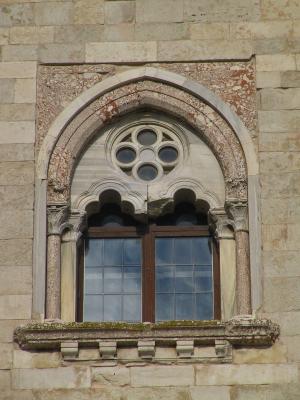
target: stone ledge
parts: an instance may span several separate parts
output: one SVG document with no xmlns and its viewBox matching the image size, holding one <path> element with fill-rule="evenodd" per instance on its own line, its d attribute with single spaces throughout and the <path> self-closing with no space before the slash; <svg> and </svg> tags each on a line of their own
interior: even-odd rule
<svg viewBox="0 0 300 400">
<path fill-rule="evenodd" d="M 41 323 L 32 323 L 16 328 L 14 335 L 14 339 L 22 349 L 27 350 L 51 349 L 60 350 L 63 343 L 70 342 L 78 342 L 78 347 L 98 347 L 100 341 L 116 341 L 117 347 L 136 347 L 141 339 L 154 340 L 156 345 L 167 345 L 176 346 L 177 340 L 188 340 L 193 339 L 195 345 L 215 345 L 215 340 L 223 340 L 234 346 L 271 346 L 279 335 L 279 326 L 268 319 L 235 318 L 226 322 L 220 321 L 169 321 L 158 323 L 125 323 L 119 322 L 115 323 L 103 322 L 72 322 L 52 321 Z"/>
</svg>

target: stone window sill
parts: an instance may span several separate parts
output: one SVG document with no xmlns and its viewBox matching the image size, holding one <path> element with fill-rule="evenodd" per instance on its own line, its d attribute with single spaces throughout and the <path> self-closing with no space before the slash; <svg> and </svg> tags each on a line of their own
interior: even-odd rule
<svg viewBox="0 0 300 400">
<path fill-rule="evenodd" d="M 220 362 L 231 362 L 232 347 L 248 346 L 271 346 L 279 335 L 279 326 L 269 320 L 264 319 L 244 318 L 239 317 L 226 321 L 170 321 L 158 323 L 110 323 L 84 322 L 80 323 L 72 322 L 52 321 L 41 323 L 30 323 L 15 330 L 14 339 L 23 350 L 60 350 L 64 359 L 74 360 L 78 359 L 79 349 L 90 348 L 99 348 L 99 358 L 103 360 L 118 360 L 117 350 L 121 348 L 134 347 L 138 350 L 137 354 L 140 359 L 155 360 L 155 352 L 157 347 L 176 347 L 176 358 L 194 359 L 194 351 L 196 347 L 209 346 L 215 346 L 216 359 L 224 359 Z"/>
</svg>

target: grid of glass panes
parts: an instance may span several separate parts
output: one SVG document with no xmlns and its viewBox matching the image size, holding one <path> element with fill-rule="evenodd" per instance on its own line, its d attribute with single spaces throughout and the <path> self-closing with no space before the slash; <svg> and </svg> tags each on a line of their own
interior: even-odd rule
<svg viewBox="0 0 300 400">
<path fill-rule="evenodd" d="M 210 241 L 209 237 L 161 237 L 156 239 L 155 246 L 155 283 L 156 321 L 169 320 L 204 320 L 213 319 L 213 288 L 212 255 Z"/>
<path fill-rule="evenodd" d="M 132 322 L 141 321 L 141 240 L 137 238 L 102 238 L 100 239 L 89 239 L 85 241 L 85 259 L 84 282 L 84 296 L 83 321 L 123 321 Z"/>
</svg>

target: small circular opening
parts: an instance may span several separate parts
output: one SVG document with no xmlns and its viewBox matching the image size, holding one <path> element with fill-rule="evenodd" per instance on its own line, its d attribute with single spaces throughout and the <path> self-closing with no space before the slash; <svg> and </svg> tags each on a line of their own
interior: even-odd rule
<svg viewBox="0 0 300 400">
<path fill-rule="evenodd" d="M 158 174 L 158 170 L 157 169 L 154 165 L 150 164 L 144 164 L 138 169 L 137 173 L 140 179 L 147 181 L 150 181 L 156 178 Z"/>
<path fill-rule="evenodd" d="M 156 142 L 157 138 L 157 134 L 152 130 L 148 129 L 142 129 L 138 134 L 137 139 L 140 144 L 143 145 L 147 146 L 152 145 Z"/>
<path fill-rule="evenodd" d="M 116 157 L 119 162 L 126 164 L 128 164 L 135 160 L 136 156 L 136 154 L 135 150 L 129 147 L 123 147 L 117 151 Z"/>
<path fill-rule="evenodd" d="M 170 163 L 176 161 L 178 157 L 178 153 L 177 149 L 171 146 L 165 146 L 159 150 L 159 156 L 160 160 L 166 163 Z"/>
</svg>

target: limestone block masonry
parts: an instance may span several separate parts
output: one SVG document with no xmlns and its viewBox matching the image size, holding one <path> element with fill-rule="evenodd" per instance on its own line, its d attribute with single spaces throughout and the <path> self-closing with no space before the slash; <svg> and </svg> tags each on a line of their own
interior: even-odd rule
<svg viewBox="0 0 300 400">
<path fill-rule="evenodd" d="M 295 400 L 300 398 L 300 269 L 300 0 L 79 0 L 0 0 L 0 354 L 0 400 L 66 400 L 70 399 L 95 400 L 212 400 Z M 223 317 L 226 321 L 212 322 L 192 334 L 177 327 L 177 331 L 154 333 L 148 325 L 144 337 L 140 330 L 126 338 L 127 330 L 114 330 L 107 334 L 63 320 L 74 321 L 76 294 L 68 282 L 75 285 L 76 247 L 86 218 L 81 209 L 68 216 L 69 232 L 56 231 L 55 224 L 64 230 L 57 212 L 50 222 L 46 215 L 46 203 L 58 210 L 65 207 L 82 144 L 93 131 L 127 113 L 145 107 L 155 108 L 189 121 L 193 128 L 202 130 L 206 145 L 221 155 L 218 160 L 225 178 L 227 209 L 215 209 L 215 233 L 220 243 Z M 229 205 L 236 204 L 232 194 L 238 192 L 248 211 L 249 224 L 241 229 L 228 225 Z M 68 257 L 74 257 L 67 274 L 59 269 Z M 227 321 L 232 316 L 252 311 L 238 320 Z M 64 319 L 45 322 L 45 316 Z M 233 157 L 224 157 L 230 147 Z"/>
</svg>

